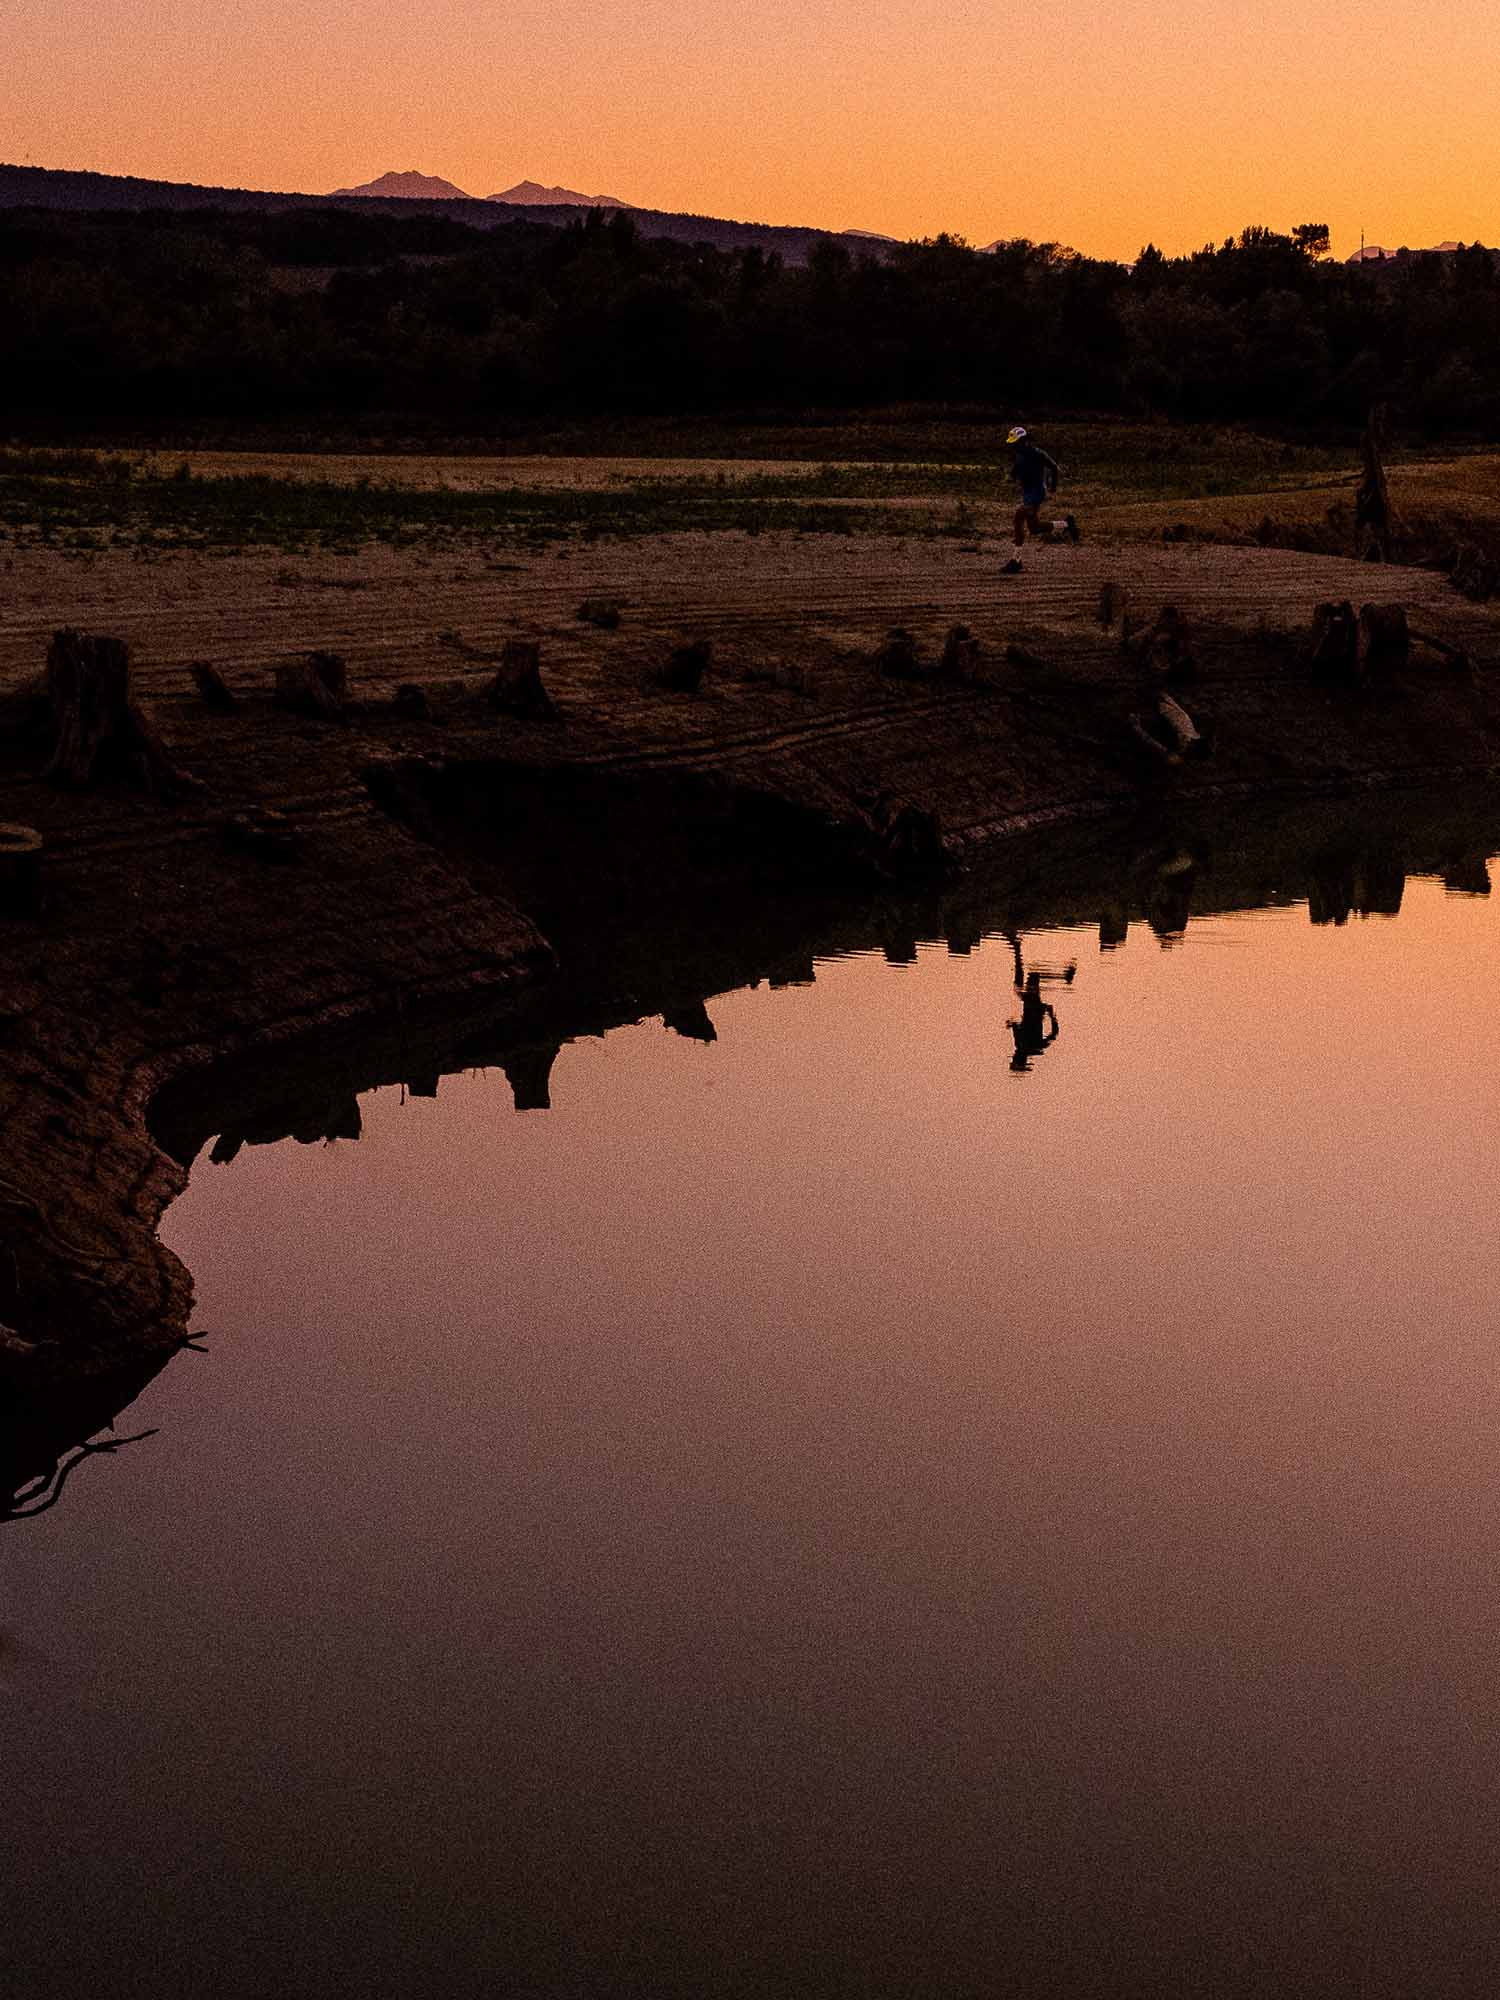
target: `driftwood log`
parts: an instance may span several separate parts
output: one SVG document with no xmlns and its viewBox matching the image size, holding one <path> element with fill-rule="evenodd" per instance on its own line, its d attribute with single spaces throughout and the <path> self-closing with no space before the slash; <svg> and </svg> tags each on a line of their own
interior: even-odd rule
<svg viewBox="0 0 1500 2000">
<path fill-rule="evenodd" d="M 1200 732 L 1185 709 L 1169 694 L 1164 693 L 1158 698 L 1157 713 L 1161 722 L 1170 733 L 1180 754 L 1186 755 L 1200 753 L 1204 746 Z"/>
<path fill-rule="evenodd" d="M 70 628 L 56 632 L 48 649 L 45 687 L 56 739 L 44 775 L 61 786 L 86 788 L 108 778 L 119 778 L 169 797 L 197 787 L 197 782 L 176 765 L 146 711 L 130 698 L 130 647 L 122 640 L 83 634 Z"/>
<path fill-rule="evenodd" d="M 1474 678 L 1474 668 L 1472 659 L 1466 650 L 1425 631 L 1419 631 L 1413 628 L 1409 633 L 1411 644 L 1427 648 L 1434 652 L 1454 674 L 1470 679 Z"/>
<path fill-rule="evenodd" d="M 1181 763 L 1181 753 L 1175 749 L 1162 737 L 1154 733 L 1138 715 L 1132 715 L 1129 719 L 1129 728 L 1137 743 L 1155 759 L 1165 764 L 1175 766 Z"/>
</svg>

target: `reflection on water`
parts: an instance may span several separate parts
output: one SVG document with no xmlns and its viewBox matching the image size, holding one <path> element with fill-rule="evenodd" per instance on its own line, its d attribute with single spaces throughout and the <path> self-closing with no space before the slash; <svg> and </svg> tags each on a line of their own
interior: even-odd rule
<svg viewBox="0 0 1500 2000">
<path fill-rule="evenodd" d="M 1309 814 L 1293 842 L 1269 831 L 1121 838 L 813 928 L 640 944 L 566 976 L 545 1019 L 471 1022 L 218 1079 L 160 1110 L 160 1131 L 196 1166 L 166 1231 L 195 1273 L 210 1351 L 80 1420 L 156 1436 L 69 1479 L 64 1499 L 4 1537 L 0 1704 L 12 1817 L 28 1834 L 8 1874 L 8 1994 L 575 1995 L 1480 1996 L 1494 1988 L 1497 1701 L 1492 1610 L 1500 1513 L 1493 1209 L 1500 1085 L 1486 1060 L 1500 980 L 1482 837 L 1443 818 L 1412 841 Z M 22 1487 L 45 1503 L 78 1441 L 58 1423 L 9 1450 Z"/>
</svg>

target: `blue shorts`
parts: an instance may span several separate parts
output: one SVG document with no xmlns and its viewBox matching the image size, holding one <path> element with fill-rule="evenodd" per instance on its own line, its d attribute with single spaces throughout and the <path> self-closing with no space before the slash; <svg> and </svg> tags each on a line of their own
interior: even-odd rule
<svg viewBox="0 0 1500 2000">
<path fill-rule="evenodd" d="M 1026 509 L 1031 510 L 1038 508 L 1045 502 L 1048 496 L 1045 488 L 1032 490 L 1023 489 L 1022 496 L 1022 504 Z"/>
</svg>

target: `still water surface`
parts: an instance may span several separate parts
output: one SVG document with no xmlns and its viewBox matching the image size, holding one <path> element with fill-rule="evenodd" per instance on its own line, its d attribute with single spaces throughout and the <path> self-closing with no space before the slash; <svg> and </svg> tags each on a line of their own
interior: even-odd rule
<svg viewBox="0 0 1500 2000">
<path fill-rule="evenodd" d="M 446 1077 L 435 1100 L 369 1094 L 358 1143 L 248 1147 L 226 1166 L 201 1159 L 164 1232 L 195 1273 L 210 1353 L 176 1361 L 122 1423 L 158 1436 L 82 1471 L 62 1507 L 3 1536 L 6 1992 L 10 1995 L 807 1995 L 1472 1996 L 1500 1984 L 1497 1585 L 1500 1485 L 1495 1216 L 1500 928 L 1486 901 L 1410 881 L 1399 916 L 1314 928 L 1302 906 L 1199 921 L 1168 951 L 1142 926 L 1111 951 L 1090 931 L 1030 936 L 1046 1045 L 1017 1071 L 1012 947 L 820 963 L 815 984 L 719 996 L 710 1046 L 648 1022 L 563 1048 L 548 1110 L 517 1114 L 498 1074 Z"/>
</svg>

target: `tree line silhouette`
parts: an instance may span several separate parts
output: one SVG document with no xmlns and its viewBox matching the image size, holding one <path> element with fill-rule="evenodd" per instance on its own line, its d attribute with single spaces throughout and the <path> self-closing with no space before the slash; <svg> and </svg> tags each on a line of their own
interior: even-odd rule
<svg viewBox="0 0 1500 2000">
<path fill-rule="evenodd" d="M 1256 228 L 1187 256 L 1168 258 L 1149 245 L 1131 267 L 1020 239 L 978 252 L 953 236 L 856 252 L 829 238 L 798 266 L 756 247 L 729 250 L 644 237 L 627 213 L 585 215 L 565 227 L 525 223 L 479 232 L 445 216 L 396 217 L 312 208 L 274 214 L 0 212 L 0 415 L 7 429 L 402 418 L 449 430 L 501 429 L 554 413 L 784 412 L 920 402 L 1266 423 L 1299 430 L 1346 430 L 1380 399 L 1428 435 L 1493 436 L 1500 427 L 1500 258 L 1481 246 L 1352 266 L 1326 260 L 1327 230 Z"/>
</svg>

